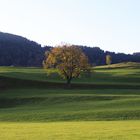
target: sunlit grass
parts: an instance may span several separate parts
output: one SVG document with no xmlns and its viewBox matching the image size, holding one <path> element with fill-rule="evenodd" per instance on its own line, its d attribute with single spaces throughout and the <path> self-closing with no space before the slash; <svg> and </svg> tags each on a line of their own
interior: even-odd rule
<svg viewBox="0 0 140 140">
<path fill-rule="evenodd" d="M 85 83 L 110 84 L 125 84 L 140 85 L 140 64 L 138 63 L 134 63 L 130 62 L 132 63 L 126 63 L 114 64 L 109 67 L 111 68 L 108 68 L 108 66 L 93 67 L 93 69 L 91 75 L 87 77 L 83 73 L 80 78 L 77 78 L 71 81 L 74 83 Z M 66 82 L 65 80 L 61 78 L 58 74 L 58 70 L 54 69 L 49 70 L 44 70 L 43 68 L 31 68 L 13 67 L 0 67 L 0 76 L 12 77 L 15 78 L 33 80 L 40 81 L 59 82 Z M 49 72 L 47 73 L 46 71 L 47 71 Z M 48 74 L 49 73 L 49 76 Z"/>
<path fill-rule="evenodd" d="M 140 119 L 140 94 L 139 90 L 127 90 L 123 89 L 114 91 L 114 89 L 99 90 L 69 90 L 59 89 L 55 90 L 51 89 L 50 90 L 44 89 L 15 89 L 11 90 L 6 90 L 1 92 L 0 97 L 0 121 L 12 121 L 19 122 L 17 121 L 24 122 L 22 121 L 31 122 L 41 122 L 64 121 L 76 121 L 109 120 L 135 120 Z"/>
<path fill-rule="evenodd" d="M 32 68 L 10 67 L 0 67 L 0 140 L 140 140 L 140 87 L 139 89 L 140 82 L 140 71 L 139 66 L 135 63 L 121 64 L 110 65 L 113 67 L 108 69 L 108 66 L 94 67 L 90 78 L 83 75 L 79 78 L 72 81 L 79 84 L 76 88 L 67 89 L 59 86 L 65 84 L 60 84 L 60 82 L 65 82 L 58 74 L 56 69 L 50 70 L 51 75 L 47 75 L 45 70 L 41 68 Z M 87 88 L 87 84 L 92 84 L 93 88 Z M 85 86 L 84 90 L 81 89 Z"/>
<path fill-rule="evenodd" d="M 113 121 L 108 122 L 104 121 L 99 121 L 95 122 L 63 122 L 55 123 L 57 122 L 49 123 L 0 123 L 0 133 L 1 131 L 0 138 L 2 140 L 139 140 L 140 138 L 140 121 Z"/>
</svg>

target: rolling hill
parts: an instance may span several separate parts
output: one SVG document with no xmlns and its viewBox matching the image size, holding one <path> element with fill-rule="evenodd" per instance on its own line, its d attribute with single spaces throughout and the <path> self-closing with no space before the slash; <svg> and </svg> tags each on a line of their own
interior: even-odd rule
<svg viewBox="0 0 140 140">
<path fill-rule="evenodd" d="M 33 41 L 31 41 L 23 37 L 7 33 L 4 33 L 0 32 L 0 65 L 7 66 L 41 66 L 41 62 L 43 61 L 44 53 L 43 49 L 42 51 L 41 45 L 40 45 Z"/>
<path fill-rule="evenodd" d="M 63 140 L 87 140 L 91 139 L 100 140 L 102 139 L 107 140 L 125 140 L 123 139 L 132 140 L 139 140 L 140 136 L 140 69 L 138 63 L 128 62 L 130 63 L 121 63 L 108 66 L 110 67 L 102 66 L 94 67 L 90 78 L 83 75 L 79 78 L 74 80 L 71 89 L 67 89 L 65 86 L 64 80 L 59 77 L 56 70 L 52 71 L 52 75 L 47 75 L 43 69 L 34 67 L 26 68 L 28 67 L 0 67 L 0 133 L 1 131 L 0 139 L 5 140 L 17 140 L 21 139 L 40 140 L 44 139 Z"/>
<path fill-rule="evenodd" d="M 51 46 L 41 47 L 41 45 L 35 42 L 25 38 L 21 36 L 11 34 L 7 33 L 0 32 L 0 66 L 24 66 L 28 67 L 29 66 L 42 66 L 42 62 L 44 58 L 44 55 L 45 51 L 49 50 L 52 48 Z M 133 55 L 121 53 L 117 53 L 106 51 L 103 50 L 98 47 L 76 46 L 79 47 L 80 47 L 83 51 L 88 57 L 89 58 L 89 62 L 94 65 L 104 65 L 105 63 L 105 56 L 108 54 L 112 56 L 112 62 L 115 63 L 126 62 L 130 61 L 135 62 L 140 62 L 140 56 L 135 54 Z"/>
</svg>

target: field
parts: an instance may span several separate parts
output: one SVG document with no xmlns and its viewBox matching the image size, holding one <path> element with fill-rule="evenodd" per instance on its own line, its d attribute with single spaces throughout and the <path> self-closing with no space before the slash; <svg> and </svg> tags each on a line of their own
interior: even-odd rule
<svg viewBox="0 0 140 140">
<path fill-rule="evenodd" d="M 93 122 L 85 122 L 81 121 L 83 122 L 65 122 L 37 123 L 1 123 L 0 126 L 0 133 L 1 131 L 0 138 L 2 140 L 52 140 L 139 140 L 140 136 L 140 122 L 138 121 L 108 121 L 110 122 L 105 121 L 99 122 L 101 121 L 96 122 L 92 121 Z"/>
<path fill-rule="evenodd" d="M 46 74 L 46 71 L 40 68 L 3 67 L 0 67 L 0 133 L 0 140 L 25 140 L 39 139 L 58 140 L 88 140 L 92 139 L 103 140 L 101 139 L 110 140 L 140 140 L 140 64 L 136 63 L 123 63 L 109 66 L 111 67 L 105 66 L 97 67 L 93 68 L 92 74 L 89 76 L 82 75 L 80 78 L 73 80 L 72 87 L 71 89 L 67 89 L 63 79 L 61 79 L 57 73 L 57 70 L 51 70 L 49 75 Z"/>
</svg>

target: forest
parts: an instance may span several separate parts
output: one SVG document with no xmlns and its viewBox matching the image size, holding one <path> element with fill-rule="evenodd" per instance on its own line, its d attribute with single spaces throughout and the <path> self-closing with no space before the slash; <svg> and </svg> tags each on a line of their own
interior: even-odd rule
<svg viewBox="0 0 140 140">
<path fill-rule="evenodd" d="M 41 67 L 42 65 L 42 60 L 43 62 L 45 55 L 44 57 L 45 52 L 50 50 L 53 46 L 45 45 L 47 46 L 42 46 L 36 42 L 20 36 L 7 33 L 0 32 L 0 66 L 23 66 L 27 67 L 30 66 L 34 66 Z M 107 51 L 102 50 L 100 47 L 94 47 L 94 43 L 92 48 L 92 46 L 87 46 L 77 45 L 77 47 L 80 47 L 86 55 L 88 57 L 90 64 L 92 64 L 94 66 L 103 65 L 106 63 L 105 60 L 106 55 L 110 55 L 112 58 L 112 62 L 113 64 L 117 63 L 126 62 L 140 62 L 140 54 L 139 52 L 135 52 L 132 54 L 118 53 Z"/>
</svg>

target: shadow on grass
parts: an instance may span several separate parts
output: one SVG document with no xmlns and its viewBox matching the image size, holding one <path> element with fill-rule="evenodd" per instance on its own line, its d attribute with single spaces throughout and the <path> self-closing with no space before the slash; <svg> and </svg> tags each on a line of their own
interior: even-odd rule
<svg viewBox="0 0 140 140">
<path fill-rule="evenodd" d="M 16 98 L 0 98 L 0 108 L 10 108 L 22 105 L 35 105 L 36 103 L 36 105 L 40 104 L 45 103 L 45 107 L 47 105 L 52 105 L 59 104 L 59 106 L 62 102 L 63 104 L 66 103 L 79 102 L 83 101 L 81 102 L 87 101 L 85 102 L 90 101 L 106 101 L 117 100 L 122 99 L 127 97 L 117 96 L 87 96 L 89 95 L 85 96 L 78 96 L 72 95 L 74 96 L 62 96 L 58 97 L 60 96 L 54 97 L 56 96 L 52 97 L 37 97 L 21 98 L 22 97 Z"/>
<path fill-rule="evenodd" d="M 0 90 L 12 89 L 13 87 L 13 89 L 18 88 L 38 88 L 55 89 L 68 89 L 68 87 L 65 83 L 55 82 L 40 81 L 30 80 L 23 79 L 13 78 L 8 77 L 0 76 Z M 140 86 L 138 85 L 132 85 L 131 83 L 129 84 L 120 84 L 122 83 L 114 84 L 109 83 L 107 84 L 101 84 L 103 83 L 96 84 L 88 83 L 90 84 L 78 83 L 73 83 L 72 85 L 71 83 L 71 88 L 69 89 L 140 89 Z"/>
</svg>

